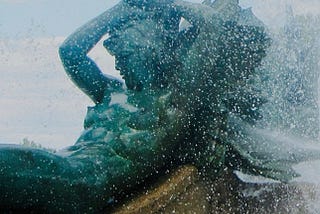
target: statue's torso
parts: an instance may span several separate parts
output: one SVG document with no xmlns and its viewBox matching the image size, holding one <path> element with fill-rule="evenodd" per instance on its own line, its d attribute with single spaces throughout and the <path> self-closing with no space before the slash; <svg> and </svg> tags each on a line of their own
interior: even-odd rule
<svg viewBox="0 0 320 214">
<path fill-rule="evenodd" d="M 78 140 L 75 145 L 69 148 L 72 157 L 76 160 L 83 159 L 82 163 L 88 164 L 92 167 L 82 167 L 85 169 L 93 169 L 95 174 L 100 173 L 102 182 L 106 180 L 102 177 L 119 178 L 115 174 L 127 173 L 128 170 L 135 174 L 135 169 L 147 168 L 146 172 L 137 174 L 143 177 L 151 173 L 156 169 L 162 167 L 171 160 L 172 154 L 181 141 L 183 127 L 181 117 L 181 112 L 176 109 L 171 101 L 170 92 L 166 89 L 160 89 L 157 91 L 147 91 L 135 92 L 126 90 L 112 94 L 110 102 L 106 101 L 89 108 L 84 123 L 85 129 Z"/>
</svg>

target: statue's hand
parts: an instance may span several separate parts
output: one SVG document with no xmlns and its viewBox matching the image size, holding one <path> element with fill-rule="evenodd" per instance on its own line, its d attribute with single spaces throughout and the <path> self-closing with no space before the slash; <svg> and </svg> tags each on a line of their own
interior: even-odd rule
<svg viewBox="0 0 320 214">
<path fill-rule="evenodd" d="M 171 5 L 175 1 L 173 0 L 124 0 L 124 2 L 125 2 L 131 6 L 133 6 L 141 8 L 149 9 L 153 9 L 157 8 L 157 9 L 161 8 L 165 8 Z"/>
</svg>

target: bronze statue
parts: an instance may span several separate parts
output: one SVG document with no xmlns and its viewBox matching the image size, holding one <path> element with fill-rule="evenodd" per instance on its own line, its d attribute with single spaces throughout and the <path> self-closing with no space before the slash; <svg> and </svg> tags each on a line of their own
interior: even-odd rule
<svg viewBox="0 0 320 214">
<path fill-rule="evenodd" d="M 264 31 L 264 26 L 250 11 L 241 9 L 237 0 L 226 0 L 206 1 L 202 4 L 190 3 L 178 0 L 123 0 L 115 6 L 84 25 L 71 35 L 60 47 L 60 56 L 66 72 L 76 85 L 91 98 L 95 105 L 89 108 L 84 124 L 84 131 L 75 145 L 53 154 L 41 150 L 3 145 L 0 148 L 0 189 L 2 193 L 0 200 L 0 207 L 5 210 L 34 209 L 55 212 L 97 212 L 116 200 L 118 196 L 142 183 L 150 176 L 155 176 L 163 170 L 183 164 L 192 163 L 209 176 L 216 176 L 223 168 L 243 169 L 247 172 L 286 181 L 296 174 L 286 168 L 268 167 L 256 163 L 238 147 L 234 146 L 236 141 L 241 139 L 238 129 L 239 124 L 251 125 L 261 118 L 259 107 L 266 101 L 250 86 L 250 81 L 261 61 L 269 44 L 269 39 Z M 116 59 L 116 67 L 124 79 L 125 83 L 102 73 L 98 66 L 86 55 L 106 33 L 110 36 L 103 43 L 105 47 Z"/>
</svg>

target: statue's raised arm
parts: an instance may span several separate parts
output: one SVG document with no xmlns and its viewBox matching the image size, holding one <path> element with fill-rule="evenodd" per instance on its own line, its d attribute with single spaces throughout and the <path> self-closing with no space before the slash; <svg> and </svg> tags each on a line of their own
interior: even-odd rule
<svg viewBox="0 0 320 214">
<path fill-rule="evenodd" d="M 97 44 L 102 37 L 118 28 L 129 20 L 137 18 L 141 18 L 144 14 L 138 8 L 129 7 L 125 2 L 121 2 L 90 21 L 78 29 L 66 39 L 59 49 L 60 58 L 68 75 L 78 87 L 92 99 L 96 103 L 100 103 L 106 96 L 108 97 L 112 91 L 120 90 L 122 84 L 120 81 L 111 78 L 104 75 L 92 59 L 87 56 L 88 52 Z"/>
<path fill-rule="evenodd" d="M 204 19 L 206 15 L 212 8 L 202 4 L 187 2 L 180 0 L 124 0 L 127 4 L 132 6 L 135 7 L 142 8 L 146 10 L 164 10 L 165 8 L 169 8 L 173 11 L 174 11 L 182 17 L 192 24 L 196 24 L 203 23 Z"/>
<path fill-rule="evenodd" d="M 183 18 L 193 25 L 202 25 L 202 26 L 207 24 L 212 25 L 215 19 L 221 19 L 224 21 L 229 21 L 233 20 L 238 22 L 242 24 L 254 26 L 265 26 L 262 22 L 252 14 L 251 10 L 243 10 L 239 5 L 239 0 L 204 0 L 202 4 L 184 1 L 185 0 L 123 0 L 127 3 L 132 6 L 143 8 L 151 10 L 162 10 L 169 7 L 171 10 L 176 12 L 182 18 Z"/>
</svg>

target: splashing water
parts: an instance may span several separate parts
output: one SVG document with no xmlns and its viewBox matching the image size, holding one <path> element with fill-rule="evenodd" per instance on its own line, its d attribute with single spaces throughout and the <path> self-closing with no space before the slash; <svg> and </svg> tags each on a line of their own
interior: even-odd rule
<svg viewBox="0 0 320 214">
<path fill-rule="evenodd" d="M 319 159 L 320 145 L 320 51 L 320 40 L 318 36 L 320 32 L 320 25 L 319 27 L 320 16 L 312 15 L 294 15 L 292 8 L 287 7 L 285 25 L 280 28 L 273 28 L 269 26 L 272 44 L 259 70 L 261 74 L 256 79 L 256 84 L 259 91 L 266 97 L 268 101 L 261 110 L 264 118 L 253 127 L 245 126 L 241 128 L 242 137 L 247 135 L 244 141 L 237 141 L 242 145 L 236 145 L 243 151 L 249 151 L 247 155 L 254 161 L 258 159 L 268 167 L 275 164 L 277 169 L 281 169 L 284 165 L 276 165 L 280 162 L 293 166 L 294 171 L 301 176 L 294 179 L 292 183 L 306 184 L 304 195 L 309 213 L 318 213 L 320 209 L 319 201 L 320 197 L 320 163 Z M 244 181 L 256 183 L 271 183 L 275 181 L 256 176 L 252 177 L 242 172 L 236 172 L 237 176 Z"/>
<path fill-rule="evenodd" d="M 292 8 L 288 7 L 286 13 L 286 24 L 282 27 L 278 29 L 273 29 L 270 33 L 272 40 L 272 45 L 259 70 L 260 76 L 256 78 L 257 87 L 268 100 L 262 110 L 263 119 L 258 123 L 254 129 L 247 130 L 250 134 L 250 148 L 260 152 L 271 151 L 268 157 L 278 159 L 280 154 L 283 158 L 294 162 L 294 159 L 301 161 L 316 158 L 316 154 L 320 149 L 319 138 L 320 140 L 320 108 L 319 77 L 320 41 L 318 37 L 320 30 L 318 24 L 320 20 L 320 16 L 302 15 L 294 15 Z"/>
</svg>

